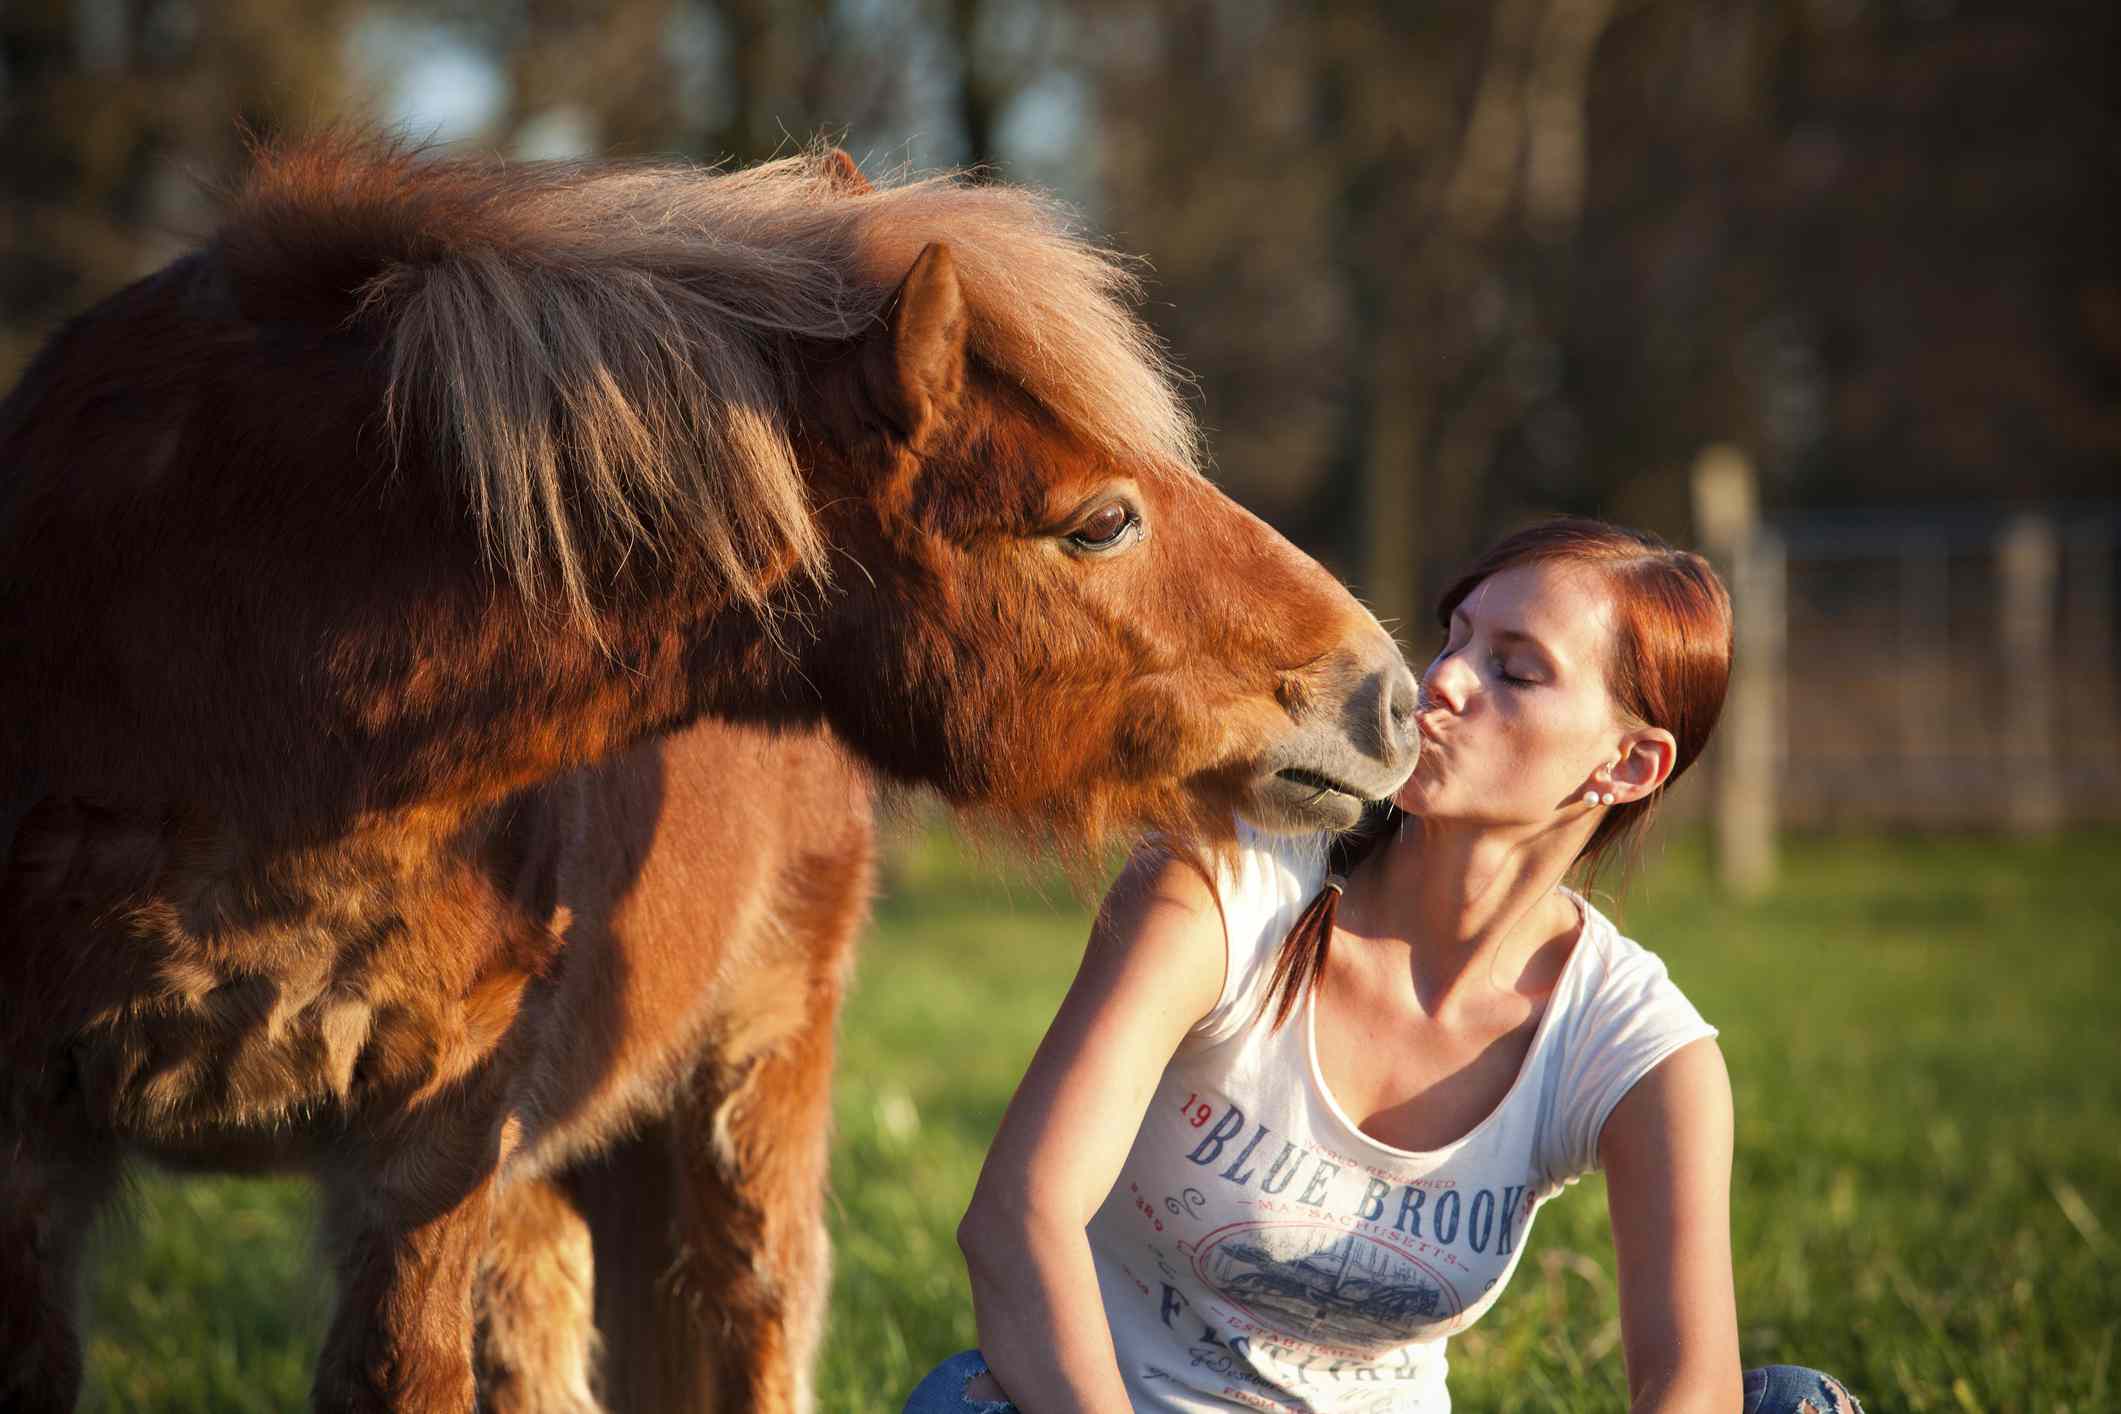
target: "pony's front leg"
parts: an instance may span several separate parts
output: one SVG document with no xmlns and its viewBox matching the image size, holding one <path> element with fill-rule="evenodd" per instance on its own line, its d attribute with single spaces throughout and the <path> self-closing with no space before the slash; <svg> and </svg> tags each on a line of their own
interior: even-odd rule
<svg viewBox="0 0 2121 1414">
<path fill-rule="evenodd" d="M 479 1278 L 477 1361 L 482 1414 L 602 1414 L 594 1389 L 598 1345 L 594 1306 L 594 1257 L 590 1230 L 571 1199 L 558 1185 L 543 1178 L 515 1178 L 498 1195 L 492 1233 Z"/>
<path fill-rule="evenodd" d="M 328 1214 L 340 1273 L 339 1300 L 318 1367 L 313 1392 L 314 1408 L 334 1414 L 468 1414 L 475 1406 L 473 1286 L 493 1218 L 495 1172 L 487 1172 L 418 1196 L 391 1187 L 374 1171 L 331 1175 L 326 1182 Z M 388 1167 L 411 1174 L 422 1170 L 420 1159 L 401 1156 Z"/>
<path fill-rule="evenodd" d="M 50 1129 L 31 1134 L 31 1128 L 0 1117 L 0 1409 L 28 1414 L 66 1414 L 78 1400 L 83 1367 L 76 1315 L 79 1258 L 89 1228 L 115 1186 L 120 1162 L 113 1146 L 88 1140 L 59 1149 Z"/>
<path fill-rule="evenodd" d="M 606 1404 L 613 1414 L 807 1414 L 812 1409 L 811 1368 L 829 1297 L 829 1253 L 822 1209 L 827 1153 L 832 1011 L 826 1008 L 802 1036 L 733 1076 L 709 1063 L 682 1088 L 673 1115 L 626 1139 L 569 1176 L 593 1235 L 597 1321 L 603 1344 Z"/>
<path fill-rule="evenodd" d="M 718 1094 L 703 1071 L 695 1080 L 694 1104 L 674 1115 L 682 1184 L 675 1259 L 669 1289 L 673 1311 L 688 1314 L 715 1343 L 717 1410 L 778 1414 L 808 1414 L 813 1409 L 812 1370 L 830 1293 L 830 1254 L 824 1211 L 836 995 L 815 1009 L 806 1029 L 734 1075 Z"/>
</svg>

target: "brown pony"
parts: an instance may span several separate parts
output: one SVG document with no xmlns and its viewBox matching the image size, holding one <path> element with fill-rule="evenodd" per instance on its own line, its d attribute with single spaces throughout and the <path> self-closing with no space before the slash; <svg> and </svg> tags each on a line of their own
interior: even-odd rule
<svg viewBox="0 0 2121 1414">
<path fill-rule="evenodd" d="M 1413 684 L 1386 634 L 1328 575 L 1207 484 L 1169 371 L 1126 305 L 1127 270 L 1034 194 L 946 177 L 871 187 L 841 154 L 816 153 L 720 176 L 682 167 L 432 161 L 361 141 L 322 140 L 263 155 L 215 240 L 62 330 L 0 414 L 0 1407 L 69 1409 L 82 1374 L 72 1309 L 81 1238 L 130 1155 L 195 1166 L 306 1169 L 321 1183 L 339 1291 L 313 1394 L 327 1410 L 802 1410 L 829 1281 L 820 1210 L 835 1012 L 869 889 L 869 781 L 910 781 L 1065 848 L 1150 826 L 1213 842 L 1234 810 L 1273 827 L 1343 826 L 1411 768 Z"/>
</svg>

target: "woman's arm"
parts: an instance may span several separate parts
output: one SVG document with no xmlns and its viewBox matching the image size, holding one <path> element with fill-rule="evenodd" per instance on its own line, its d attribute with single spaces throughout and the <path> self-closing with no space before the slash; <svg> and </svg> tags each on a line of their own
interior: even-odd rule
<svg viewBox="0 0 2121 1414">
<path fill-rule="evenodd" d="M 1633 1414 L 1737 1414 L 1742 1399 L 1729 1229 L 1729 1197 L 1733 1122 L 1729 1080 L 1720 1050 L 1711 1038 L 1685 1045 L 1656 1066 L 1612 1109 L 1600 1138 L 1601 1159 L 1607 1175 L 1610 1218 L 1618 1260 L 1623 1342 Z"/>
<path fill-rule="evenodd" d="M 1220 911 L 1205 879 L 1188 863 L 1138 852 L 1106 897 L 1078 974 L 1005 1114 L 958 1235 L 970 1275 L 981 1349 L 1003 1391 L 1028 1414 L 1103 1414 L 1128 1407 L 1087 1241 L 1086 1226 L 1117 1178 L 1166 1064 L 1191 1026 L 1209 1012 L 1220 994 L 1227 954 Z"/>
</svg>

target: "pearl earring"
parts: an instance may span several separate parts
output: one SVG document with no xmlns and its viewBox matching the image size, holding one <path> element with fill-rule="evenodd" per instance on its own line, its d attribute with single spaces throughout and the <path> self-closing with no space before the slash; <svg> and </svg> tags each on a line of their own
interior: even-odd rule
<svg viewBox="0 0 2121 1414">
<path fill-rule="evenodd" d="M 1601 803 L 1600 793 L 1595 790 L 1587 790 L 1582 798 L 1585 805 L 1595 806 Z"/>
<path fill-rule="evenodd" d="M 1615 795 L 1610 792 L 1605 792 L 1600 798 L 1600 803 L 1607 805 L 1612 805 L 1615 801 Z"/>
</svg>

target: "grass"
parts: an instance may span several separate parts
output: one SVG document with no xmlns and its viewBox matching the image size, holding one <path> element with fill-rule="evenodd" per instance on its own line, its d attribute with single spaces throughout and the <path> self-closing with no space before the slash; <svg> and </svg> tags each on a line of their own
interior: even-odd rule
<svg viewBox="0 0 2121 1414">
<path fill-rule="evenodd" d="M 1733 1226 L 1745 1360 L 1812 1363 L 1840 1374 L 1876 1413 L 2094 1414 L 2121 1402 L 2121 1265 L 2114 1226 L 2121 1223 L 2121 955 L 2121 835 L 2101 831 L 2046 841 L 1838 838 L 1791 841 L 1779 891 L 1752 905 L 1719 898 L 1698 847 L 1673 845 L 1632 891 L 1622 925 L 1661 953 L 1698 1007 L 1722 1028 L 1740 1112 Z M 1063 885 L 1011 885 L 969 867 L 940 838 L 900 852 L 844 1023 L 832 1207 L 838 1278 L 819 1376 L 823 1411 L 890 1411 L 934 1361 L 976 1339 L 952 1231 L 1009 1093 L 1072 973 L 1087 923 L 1083 904 Z M 309 1199 L 299 1185 L 148 1177 L 139 1184 L 137 1233 L 111 1236 L 91 1289 L 91 1408 L 135 1410 L 258 1410 L 300 1407 L 329 1285 L 311 1255 Z M 1592 1179 L 1546 1208 L 1511 1289 L 1480 1325 L 1452 1345 L 1456 1406 L 1467 1411 L 1609 1411 L 1625 1404 L 1603 1187 Z"/>
</svg>

